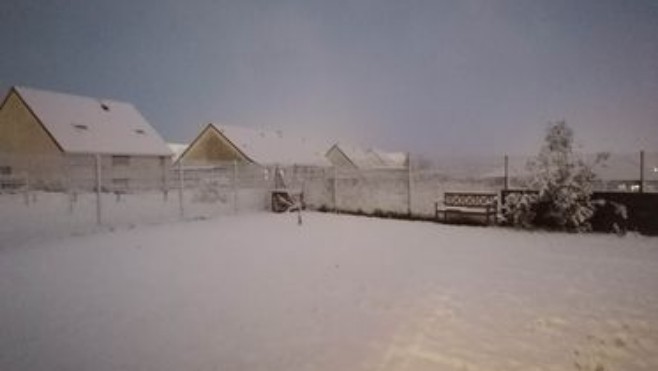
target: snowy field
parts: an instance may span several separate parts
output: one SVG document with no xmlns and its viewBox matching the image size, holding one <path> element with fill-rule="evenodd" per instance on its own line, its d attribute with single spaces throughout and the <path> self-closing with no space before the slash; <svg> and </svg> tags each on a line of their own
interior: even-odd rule
<svg viewBox="0 0 658 371">
<path fill-rule="evenodd" d="M 294 214 L 253 213 L 207 220 L 125 228 L 92 234 L 28 241 L 19 246 L 3 245 L 0 252 L 0 370 L 494 370 L 657 370 L 658 366 L 658 239 L 638 236 L 578 235 L 519 232 L 500 228 L 465 227 L 308 213 L 299 227 Z"/>
</svg>

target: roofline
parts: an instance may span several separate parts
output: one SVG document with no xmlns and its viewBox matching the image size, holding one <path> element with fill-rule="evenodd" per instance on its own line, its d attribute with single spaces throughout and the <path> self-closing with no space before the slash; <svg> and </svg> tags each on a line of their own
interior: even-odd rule
<svg viewBox="0 0 658 371">
<path fill-rule="evenodd" d="M 46 127 L 41 119 L 34 111 L 27 102 L 21 95 L 19 90 L 14 86 L 12 86 L 7 94 L 0 107 L 4 107 L 5 104 L 12 92 L 16 95 L 26 108 L 30 114 L 31 114 L 53 142 L 60 152 L 67 153 L 56 139 L 52 133 Z"/>
<path fill-rule="evenodd" d="M 120 156 L 141 157 L 171 157 L 171 154 L 161 153 L 141 153 L 120 151 L 114 152 L 110 152 L 102 151 L 104 152 L 82 150 L 80 151 L 67 151 L 63 153 L 66 155 L 70 155 L 74 156 L 79 155 L 89 155 L 112 156 Z"/>
<path fill-rule="evenodd" d="M 86 95 L 82 95 L 78 93 L 74 93 L 65 91 L 61 91 L 49 89 L 32 87 L 28 86 L 20 85 L 16 85 L 12 86 L 17 90 L 22 90 L 22 89 L 42 92 L 68 96 L 71 97 L 92 99 L 100 103 L 110 103 L 123 104 L 130 105 L 136 108 L 132 102 L 121 100 L 113 98 L 99 97 L 90 96 Z"/>
<path fill-rule="evenodd" d="M 349 162 L 353 166 L 357 169 L 359 169 L 359 165 L 358 167 L 352 160 L 340 147 L 338 143 L 336 143 L 326 152 L 325 157 L 325 159 L 328 155 L 334 148 L 340 152 Z M 332 164 L 332 165 L 336 166 L 333 164 Z"/>
<path fill-rule="evenodd" d="M 9 89 L 5 95 L 1 103 L 0 104 L 0 108 L 1 110 L 4 106 L 10 95 L 14 89 L 14 86 L 13 86 L 9 88 Z"/>
<path fill-rule="evenodd" d="M 384 167 L 388 167 L 386 165 L 387 161 L 383 159 L 379 152 L 377 150 L 371 149 L 370 148 L 369 152 L 375 155 L 376 158 L 383 164 L 384 164 Z"/>
<path fill-rule="evenodd" d="M 195 138 L 187 147 L 178 157 L 175 163 L 181 162 L 189 150 L 193 147 L 204 134 L 207 131 L 211 129 L 215 131 L 219 135 L 237 152 L 250 162 L 256 164 L 258 163 L 247 155 L 238 147 L 211 122 L 204 127 L 204 128 Z"/>
</svg>

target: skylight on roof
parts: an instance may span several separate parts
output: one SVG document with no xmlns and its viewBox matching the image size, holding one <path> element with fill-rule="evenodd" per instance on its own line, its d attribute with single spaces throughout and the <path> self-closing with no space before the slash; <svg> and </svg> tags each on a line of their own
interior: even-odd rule
<svg viewBox="0 0 658 371">
<path fill-rule="evenodd" d="M 134 132 L 141 135 L 145 135 L 147 133 L 142 129 L 135 129 Z"/>
<path fill-rule="evenodd" d="M 104 103 L 101 103 L 100 105 L 103 110 L 105 111 L 109 111 L 110 109 L 108 105 Z"/>
<path fill-rule="evenodd" d="M 77 131 L 85 131 L 89 129 L 87 125 L 83 124 L 79 124 L 73 123 L 72 125 L 76 130 Z"/>
</svg>

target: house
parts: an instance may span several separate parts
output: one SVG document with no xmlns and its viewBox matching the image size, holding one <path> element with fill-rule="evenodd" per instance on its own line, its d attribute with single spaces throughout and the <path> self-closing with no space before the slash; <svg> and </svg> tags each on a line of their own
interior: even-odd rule
<svg viewBox="0 0 658 371">
<path fill-rule="evenodd" d="M 278 130 L 255 129 L 242 127 L 209 123 L 204 128 L 179 157 L 179 161 L 186 166 L 195 166 L 218 165 L 236 161 L 240 163 L 256 164 L 266 166 L 271 165 L 296 166 L 331 166 L 324 156 L 323 147 L 307 138 Z"/>
<path fill-rule="evenodd" d="M 333 166 L 341 168 L 360 169 L 405 169 L 408 165 L 408 154 L 401 152 L 386 152 L 376 149 L 366 149 L 356 146 L 336 143 L 326 152 L 326 156 Z"/>
<path fill-rule="evenodd" d="M 593 169 L 597 177 L 597 184 L 595 188 L 609 191 L 636 192 L 640 190 L 640 177 L 644 176 L 644 191 L 653 192 L 658 191 L 658 153 L 654 152 L 649 152 L 644 154 L 644 172 L 641 176 L 641 161 L 639 153 L 611 153 L 608 158 Z M 590 162 L 596 156 L 590 155 Z"/>
<path fill-rule="evenodd" d="M 640 190 L 641 162 L 639 153 L 610 154 L 605 160 L 597 163 L 598 154 L 585 154 L 581 156 L 584 163 L 590 165 L 596 177 L 594 181 L 594 189 L 598 191 L 636 192 Z M 511 188 L 522 188 L 527 186 L 527 182 L 531 179 L 533 175 L 527 164 L 533 157 L 521 156 L 509 156 L 508 161 L 508 183 Z M 658 153 L 650 152 L 645 154 L 644 165 L 644 191 L 653 192 L 658 191 Z M 504 184 L 505 170 L 504 165 L 499 165 L 493 171 L 484 172 L 481 178 L 495 182 L 500 185 Z M 501 159 L 499 163 L 505 161 Z"/>
<path fill-rule="evenodd" d="M 187 144 L 179 143 L 167 143 L 168 148 L 169 148 L 172 153 L 171 159 L 173 163 L 177 162 L 180 157 L 187 148 L 188 146 Z"/>
<path fill-rule="evenodd" d="M 0 105 L 0 168 L 4 174 L 28 174 L 32 185 L 49 189 L 73 188 L 89 188 L 95 184 L 96 158 L 100 159 L 99 168 L 102 175 L 102 186 L 107 189 L 153 187 L 161 187 L 166 177 L 166 170 L 171 161 L 171 152 L 161 137 L 132 104 L 110 100 L 92 98 L 22 87 L 12 87 Z"/>
</svg>

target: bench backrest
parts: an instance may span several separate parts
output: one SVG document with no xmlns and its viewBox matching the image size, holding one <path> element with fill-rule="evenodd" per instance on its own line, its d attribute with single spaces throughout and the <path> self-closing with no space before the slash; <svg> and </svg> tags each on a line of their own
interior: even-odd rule
<svg viewBox="0 0 658 371">
<path fill-rule="evenodd" d="M 481 207 L 496 206 L 497 194 L 493 193 L 476 193 L 454 192 L 446 192 L 444 195 L 444 203 L 446 206 L 461 207 Z"/>
</svg>

